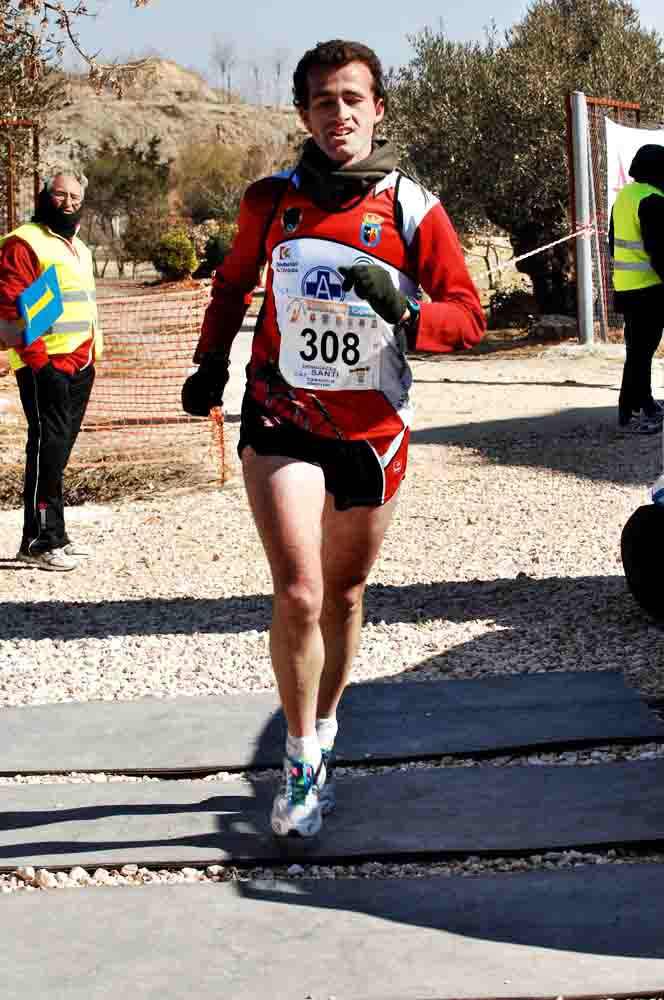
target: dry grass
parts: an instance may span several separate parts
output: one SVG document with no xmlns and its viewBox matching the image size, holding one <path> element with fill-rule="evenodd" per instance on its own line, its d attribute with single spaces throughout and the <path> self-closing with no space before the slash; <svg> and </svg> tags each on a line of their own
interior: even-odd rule
<svg viewBox="0 0 664 1000">
<path fill-rule="evenodd" d="M 176 467 L 173 463 L 160 465 L 116 465 L 106 464 L 90 467 L 71 466 L 66 473 L 63 492 L 66 506 L 76 506 L 90 502 L 105 503 L 121 500 L 139 500 L 170 493 L 178 489 L 199 489 L 212 482 L 212 478 L 188 466 Z M 23 472 L 17 469 L 4 469 L 0 482 L 0 510 L 20 508 L 23 503 Z"/>
</svg>

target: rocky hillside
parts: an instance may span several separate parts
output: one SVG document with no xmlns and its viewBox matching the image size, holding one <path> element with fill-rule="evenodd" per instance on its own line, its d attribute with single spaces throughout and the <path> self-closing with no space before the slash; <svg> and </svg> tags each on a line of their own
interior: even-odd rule
<svg viewBox="0 0 664 1000">
<path fill-rule="evenodd" d="M 294 108 L 257 107 L 242 103 L 228 103 L 224 94 L 210 87 L 199 75 L 172 62 L 154 58 L 139 71 L 121 100 L 108 92 L 96 95 L 84 78 L 67 77 L 63 82 L 64 98 L 60 110 L 48 117 L 48 129 L 42 140 L 43 170 L 56 166 L 66 166 L 72 161 L 77 140 L 93 147 L 109 135 L 124 145 L 134 142 L 145 143 L 155 134 L 161 138 L 161 153 L 164 158 L 175 156 L 180 145 L 194 138 L 215 137 L 227 143 L 278 145 L 303 132 Z"/>
</svg>

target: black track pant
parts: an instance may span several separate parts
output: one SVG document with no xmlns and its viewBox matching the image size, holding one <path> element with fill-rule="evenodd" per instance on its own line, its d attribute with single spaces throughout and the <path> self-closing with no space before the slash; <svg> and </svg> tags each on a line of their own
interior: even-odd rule
<svg viewBox="0 0 664 1000">
<path fill-rule="evenodd" d="M 37 552 L 60 547 L 69 543 L 64 520 L 63 487 L 63 474 L 81 426 L 95 377 L 94 367 L 90 365 L 74 375 L 58 371 L 55 388 L 46 399 L 32 370 L 28 366 L 17 370 L 16 375 L 21 400 L 28 424 L 24 489 L 24 523 L 21 550 Z"/>
<path fill-rule="evenodd" d="M 624 336 L 626 348 L 626 354 L 619 400 L 619 415 L 621 423 L 628 422 L 632 412 L 643 409 L 650 415 L 654 408 L 651 384 L 651 371 L 653 358 L 661 339 L 664 325 L 664 315 L 660 309 L 654 310 L 649 302 L 624 311 Z"/>
</svg>

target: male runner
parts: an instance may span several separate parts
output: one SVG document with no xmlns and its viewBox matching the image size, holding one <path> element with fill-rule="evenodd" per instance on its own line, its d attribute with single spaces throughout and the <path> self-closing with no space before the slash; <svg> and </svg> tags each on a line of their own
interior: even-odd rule
<svg viewBox="0 0 664 1000">
<path fill-rule="evenodd" d="M 453 228 L 438 199 L 397 170 L 394 147 L 373 137 L 386 109 L 382 66 L 373 51 L 361 44 L 333 39 L 305 53 L 294 73 L 294 102 L 310 135 L 295 169 L 251 184 L 242 200 L 236 243 L 216 275 L 194 360 L 200 367 L 183 386 L 183 408 L 201 416 L 220 403 L 228 376 L 228 352 L 245 315 L 244 295 L 254 287 L 264 259 L 270 263 L 264 304 L 256 324 L 243 406 L 239 449 L 250 506 L 272 571 L 274 594 L 270 641 L 272 663 L 288 727 L 283 780 L 273 804 L 271 823 L 276 835 L 315 836 L 335 801 L 329 766 L 337 728 L 336 713 L 359 641 L 365 584 L 391 519 L 406 466 L 411 410 L 408 396 L 412 380 L 405 350 L 449 351 L 474 345 L 484 333 L 484 316 Z M 420 285 L 433 301 L 421 304 L 416 298 Z"/>
</svg>

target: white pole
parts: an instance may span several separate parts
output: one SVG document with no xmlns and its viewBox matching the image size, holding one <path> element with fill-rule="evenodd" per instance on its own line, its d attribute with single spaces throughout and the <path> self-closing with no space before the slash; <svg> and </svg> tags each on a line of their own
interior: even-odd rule
<svg viewBox="0 0 664 1000">
<path fill-rule="evenodd" d="M 590 144 L 588 142 L 588 172 L 590 192 L 590 203 L 594 228 L 593 239 L 595 254 L 597 285 L 598 292 L 597 297 L 599 312 L 600 338 L 604 343 L 608 342 L 608 323 L 606 311 L 605 293 L 601 250 L 597 220 L 596 196 Z"/>
<path fill-rule="evenodd" d="M 588 124 L 587 104 L 583 92 L 572 92 L 571 100 L 572 122 L 572 137 L 576 218 L 578 226 L 589 226 L 591 222 L 589 173 Z M 576 237 L 577 279 L 577 317 L 580 342 L 586 345 L 593 344 L 593 292 L 591 238 L 590 233 L 585 233 Z"/>
</svg>

